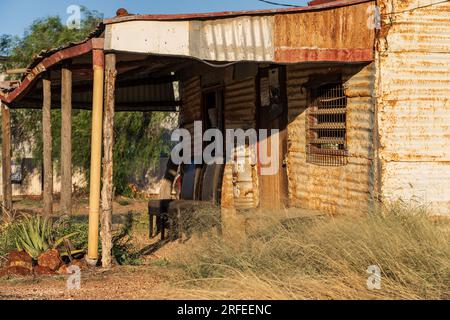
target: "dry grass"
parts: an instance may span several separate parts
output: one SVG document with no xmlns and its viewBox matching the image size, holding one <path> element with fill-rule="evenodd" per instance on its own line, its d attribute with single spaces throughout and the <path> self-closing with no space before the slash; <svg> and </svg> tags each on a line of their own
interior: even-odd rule
<svg viewBox="0 0 450 320">
<path fill-rule="evenodd" d="M 272 225 L 261 230 L 243 241 L 223 241 L 216 237 L 194 241 L 183 249 L 175 260 L 184 270 L 188 280 L 177 283 L 178 292 L 187 298 L 200 299 L 341 299 L 450 299 L 450 238 L 448 223 L 432 221 L 422 208 L 413 208 L 397 203 L 379 213 L 368 215 L 337 217 L 327 217 L 311 220 L 273 221 Z M 367 289 L 368 267 L 376 264 L 381 270 L 381 290 L 371 290 Z"/>
</svg>

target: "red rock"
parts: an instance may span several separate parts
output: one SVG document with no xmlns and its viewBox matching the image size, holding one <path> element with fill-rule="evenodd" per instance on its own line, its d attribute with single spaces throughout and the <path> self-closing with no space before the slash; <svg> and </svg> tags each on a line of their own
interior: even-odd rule
<svg viewBox="0 0 450 320">
<path fill-rule="evenodd" d="M 33 270 L 33 262 L 31 257 L 24 251 L 13 251 L 8 255 L 8 259 L 7 266 L 10 267 L 21 267 L 31 271 Z"/>
<path fill-rule="evenodd" d="M 32 271 L 24 267 L 18 266 L 10 266 L 12 267 L 7 267 L 1 270 L 0 271 L 0 277 L 12 276 L 17 277 L 23 277 L 30 276 L 32 275 Z"/>
<path fill-rule="evenodd" d="M 73 260 L 70 265 L 73 266 L 77 266 L 81 268 L 79 269 L 83 269 L 87 268 L 87 265 L 85 260 L 83 259 L 79 260 Z"/>
<path fill-rule="evenodd" d="M 68 269 L 72 266 L 77 266 L 82 270 L 88 268 L 84 259 L 80 259 L 82 260 L 73 260 L 70 264 L 66 265 L 64 264 L 57 270 L 58 274 L 65 275 L 70 274 L 68 271 Z"/>
<path fill-rule="evenodd" d="M 40 266 L 39 265 L 34 267 L 34 274 L 40 276 L 47 276 L 56 275 L 57 273 L 49 268 L 50 267 L 46 267 Z"/>
<path fill-rule="evenodd" d="M 47 267 L 53 271 L 54 271 L 58 270 L 62 263 L 58 250 L 54 249 L 53 249 L 41 254 L 38 258 L 38 265 L 42 267 Z"/>
<path fill-rule="evenodd" d="M 67 268 L 68 270 L 68 265 L 63 264 L 58 270 L 57 273 L 61 275 L 67 275 L 68 273 Z"/>
</svg>

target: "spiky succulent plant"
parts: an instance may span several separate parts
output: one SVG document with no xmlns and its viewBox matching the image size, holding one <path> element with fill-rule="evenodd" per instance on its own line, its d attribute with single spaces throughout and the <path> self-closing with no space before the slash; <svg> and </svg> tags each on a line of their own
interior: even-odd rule
<svg viewBox="0 0 450 320">
<path fill-rule="evenodd" d="M 35 260 L 43 253 L 50 249 L 57 249 L 64 241 L 77 234 L 76 232 L 62 237 L 56 240 L 53 238 L 52 231 L 52 222 L 49 218 L 36 215 L 30 215 L 23 218 L 21 223 L 17 227 L 17 231 L 16 246 L 19 251 L 24 250 Z"/>
</svg>

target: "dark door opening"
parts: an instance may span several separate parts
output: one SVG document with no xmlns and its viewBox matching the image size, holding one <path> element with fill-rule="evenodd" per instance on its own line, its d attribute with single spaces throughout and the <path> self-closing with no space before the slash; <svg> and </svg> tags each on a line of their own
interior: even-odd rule
<svg viewBox="0 0 450 320">
<path fill-rule="evenodd" d="M 278 155 L 274 155 L 278 160 L 278 169 L 274 175 L 261 175 L 261 160 L 259 163 L 260 205 L 261 209 L 281 209 L 287 207 L 288 189 L 286 160 L 287 150 L 287 134 L 288 112 L 287 102 L 286 73 L 285 67 L 281 66 L 273 66 L 266 68 L 260 68 L 257 80 L 257 89 L 258 93 L 257 104 L 257 111 L 258 129 L 268 129 L 267 142 L 267 155 L 271 158 L 271 149 L 272 143 L 278 143 Z M 270 129 L 279 129 L 279 134 L 271 135 Z M 260 135 L 259 140 L 259 146 L 263 140 Z"/>
</svg>

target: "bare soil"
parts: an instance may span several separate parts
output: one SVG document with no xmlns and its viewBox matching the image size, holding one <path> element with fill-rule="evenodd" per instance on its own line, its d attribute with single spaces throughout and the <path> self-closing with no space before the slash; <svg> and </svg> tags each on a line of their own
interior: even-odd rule
<svg viewBox="0 0 450 320">
<path fill-rule="evenodd" d="M 177 242 L 169 243 L 160 243 L 159 238 L 153 239 L 148 238 L 148 230 L 143 229 L 134 234 L 133 244 L 143 253 L 142 266 L 116 266 L 109 270 L 96 269 L 92 270 L 82 270 L 81 290 L 70 290 L 66 287 L 69 276 L 33 277 L 17 279 L 0 279 L 0 300 L 123 300 L 182 299 L 179 293 L 174 293 L 169 285 L 180 280 L 180 269 L 166 267 L 167 261 L 173 252 L 180 250 L 183 245 Z M 148 200 L 117 198 L 114 203 L 114 218 L 119 222 L 123 220 L 122 218 L 130 215 L 135 216 L 146 217 Z M 35 199 L 15 200 L 14 208 L 23 212 L 39 212 L 41 208 L 41 201 Z M 88 216 L 88 199 L 80 199 L 74 199 L 73 214 L 77 216 Z M 55 215 L 58 215 L 59 203 L 55 200 L 54 209 Z"/>
<path fill-rule="evenodd" d="M 176 280 L 176 272 L 155 266 L 150 266 L 131 267 L 116 267 L 107 271 L 82 271 L 81 290 L 69 290 L 67 284 L 68 276 L 33 278 L 4 280 L 0 280 L 0 300 L 149 300 L 174 299 L 182 299 L 182 296 L 177 296 L 167 284 Z"/>
</svg>

